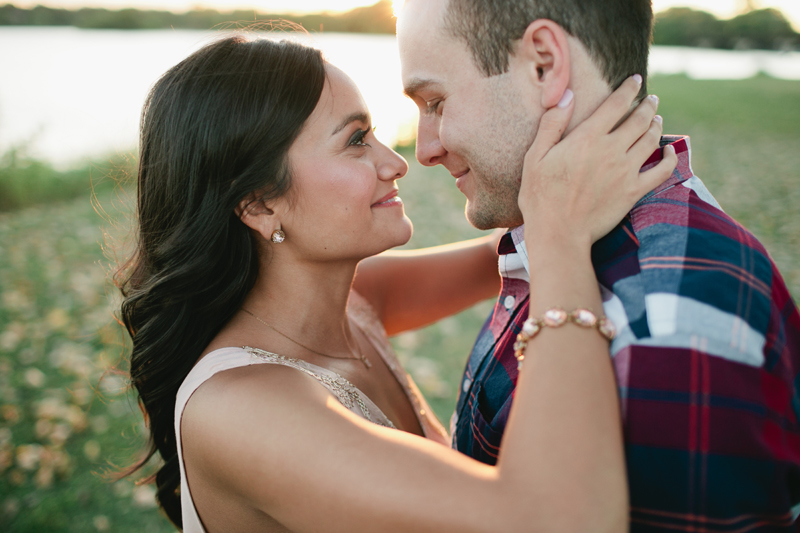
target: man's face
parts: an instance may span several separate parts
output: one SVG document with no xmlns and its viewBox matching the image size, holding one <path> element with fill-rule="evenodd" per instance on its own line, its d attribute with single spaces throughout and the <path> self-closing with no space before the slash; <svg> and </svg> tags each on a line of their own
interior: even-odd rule
<svg viewBox="0 0 800 533">
<path fill-rule="evenodd" d="M 456 185 L 467 198 L 466 215 L 471 224 L 478 228 L 513 227 L 523 224 L 517 201 L 525 153 L 532 144 L 543 109 L 537 108 L 538 99 L 522 82 L 524 76 L 515 77 L 513 65 L 508 73 L 486 78 L 476 65 L 465 43 L 446 34 L 442 21 L 447 0 L 411 0 L 406 3 L 398 25 L 398 34 L 403 80 L 406 91 L 418 106 L 420 113 L 416 152 L 417 159 L 425 166 L 443 164 L 456 179 Z"/>
</svg>

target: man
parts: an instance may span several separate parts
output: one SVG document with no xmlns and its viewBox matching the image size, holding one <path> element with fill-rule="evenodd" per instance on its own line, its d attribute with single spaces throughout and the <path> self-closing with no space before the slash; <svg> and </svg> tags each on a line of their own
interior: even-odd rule
<svg viewBox="0 0 800 533">
<path fill-rule="evenodd" d="M 593 263 L 604 297 L 604 311 L 619 331 L 611 346 L 619 385 L 631 502 L 632 531 L 792 531 L 800 508 L 800 397 L 796 383 L 800 366 L 800 316 L 779 273 L 759 241 L 725 214 L 691 169 L 689 137 L 662 137 L 662 146 L 673 145 L 680 161 L 671 179 L 640 200 L 621 224 L 593 246 Z M 467 199 L 466 216 L 478 228 L 512 227 L 499 244 L 502 291 L 468 361 L 452 426 L 453 447 L 485 463 L 496 463 L 518 373 L 512 345 L 528 313 L 529 270 L 517 197 L 525 155 L 532 143 L 543 113 L 573 91 L 574 113 L 566 133 L 585 120 L 622 81 L 636 72 L 645 76 L 652 23 L 650 0 L 408 0 L 397 24 L 404 88 L 421 110 L 416 155 L 423 165 L 445 165 Z M 650 168 L 662 158 L 659 150 L 643 168 Z"/>
</svg>

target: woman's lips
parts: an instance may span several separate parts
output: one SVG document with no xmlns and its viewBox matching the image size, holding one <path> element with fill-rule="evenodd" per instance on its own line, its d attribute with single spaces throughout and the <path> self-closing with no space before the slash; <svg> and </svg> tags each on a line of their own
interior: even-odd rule
<svg viewBox="0 0 800 533">
<path fill-rule="evenodd" d="M 398 190 L 394 190 L 382 198 L 377 202 L 370 207 L 388 207 L 398 205 L 402 205 L 402 200 L 398 195 Z"/>
<path fill-rule="evenodd" d="M 374 205 L 371 207 L 388 207 L 400 205 L 403 205 L 402 199 L 398 196 L 394 196 L 388 200 Z"/>
</svg>

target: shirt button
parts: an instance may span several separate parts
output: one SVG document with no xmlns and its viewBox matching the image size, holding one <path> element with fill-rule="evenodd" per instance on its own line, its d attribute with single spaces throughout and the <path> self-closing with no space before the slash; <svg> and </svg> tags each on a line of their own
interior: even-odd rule
<svg viewBox="0 0 800 533">
<path fill-rule="evenodd" d="M 425 416 L 426 414 L 426 410 L 422 409 L 419 412 L 421 416 Z"/>
<path fill-rule="evenodd" d="M 465 394 L 469 389 L 471 384 L 471 380 L 468 378 L 466 378 L 463 383 L 462 389 Z"/>
<path fill-rule="evenodd" d="M 509 295 L 504 300 L 504 307 L 509 311 L 513 309 L 515 305 L 515 299 L 513 296 Z"/>
</svg>

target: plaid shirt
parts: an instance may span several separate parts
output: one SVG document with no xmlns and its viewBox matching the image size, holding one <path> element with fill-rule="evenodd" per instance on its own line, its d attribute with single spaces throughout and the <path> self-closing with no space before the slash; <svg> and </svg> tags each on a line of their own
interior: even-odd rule
<svg viewBox="0 0 800 533">
<path fill-rule="evenodd" d="M 688 137 L 664 137 L 661 145 L 673 144 L 679 157 L 678 167 L 670 179 L 638 202 L 625 220 L 592 248 L 592 259 L 603 296 L 605 313 L 619 330 L 611 346 L 621 401 L 631 502 L 631 531 L 749 532 L 754 531 L 792 531 L 800 506 L 800 396 L 797 385 L 800 371 L 800 316 L 771 258 L 754 236 L 725 214 L 691 169 Z M 512 344 L 529 312 L 528 260 L 521 227 L 504 236 L 499 245 L 502 292 L 491 316 L 482 328 L 466 368 L 452 425 L 453 447 L 489 465 L 496 462 L 518 375 Z M 651 168 L 661 157 L 658 150 L 644 168 Z"/>
</svg>

